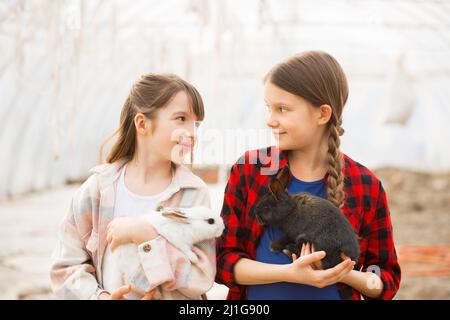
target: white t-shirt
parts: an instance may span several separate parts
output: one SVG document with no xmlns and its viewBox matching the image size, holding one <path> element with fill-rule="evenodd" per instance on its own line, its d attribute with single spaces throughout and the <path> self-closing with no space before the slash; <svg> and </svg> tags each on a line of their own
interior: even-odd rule
<svg viewBox="0 0 450 320">
<path fill-rule="evenodd" d="M 172 179 L 171 183 L 165 190 L 158 194 L 150 196 L 140 196 L 128 190 L 125 184 L 125 175 L 127 164 L 125 164 L 121 171 L 117 186 L 115 203 L 114 208 L 114 218 L 128 216 L 136 216 L 148 213 L 152 210 L 156 209 L 160 202 L 167 200 L 177 189 L 177 184 L 175 179 Z M 111 251 L 108 245 L 103 258 L 102 266 L 103 282 L 103 288 L 109 292 L 112 292 L 124 284 L 121 279 L 117 270 L 115 270 L 114 265 L 111 261 Z"/>
</svg>

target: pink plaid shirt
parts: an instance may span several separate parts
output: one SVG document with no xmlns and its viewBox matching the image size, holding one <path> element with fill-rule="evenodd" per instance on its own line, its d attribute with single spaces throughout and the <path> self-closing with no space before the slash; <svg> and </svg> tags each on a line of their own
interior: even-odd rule
<svg viewBox="0 0 450 320">
<path fill-rule="evenodd" d="M 107 245 L 106 236 L 107 223 L 112 222 L 116 188 L 121 168 L 126 161 L 119 161 L 114 163 L 97 166 L 91 169 L 92 174 L 75 193 L 70 207 L 60 226 L 57 246 L 54 252 L 50 275 L 52 289 L 57 297 L 65 299 L 97 299 L 99 293 L 103 290 L 102 283 L 102 259 Z M 159 286 L 162 292 L 170 292 L 169 296 L 174 299 L 198 299 L 212 287 L 216 271 L 215 256 L 215 240 L 206 241 L 196 245 L 195 251 L 199 259 L 198 264 L 192 264 L 182 252 L 160 236 L 154 239 L 139 245 L 139 254 L 149 289 Z M 162 205 L 173 207 L 179 207 L 181 202 L 184 207 L 201 205 L 210 207 L 210 200 L 206 184 L 189 170 L 183 166 L 176 166 L 175 177 L 179 186 Z M 142 249 L 147 243 L 153 249 L 147 252 Z"/>
</svg>

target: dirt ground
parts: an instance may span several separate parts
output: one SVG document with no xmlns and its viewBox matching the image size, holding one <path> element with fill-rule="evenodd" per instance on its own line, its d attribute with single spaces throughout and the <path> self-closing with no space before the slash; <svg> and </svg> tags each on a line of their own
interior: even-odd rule
<svg viewBox="0 0 450 320">
<path fill-rule="evenodd" d="M 450 246 L 450 173 L 432 173 L 417 172 L 392 168 L 383 168 L 375 171 L 386 190 L 394 231 L 394 238 L 396 246 L 420 245 L 427 246 Z M 408 274 L 409 270 L 418 266 L 407 264 L 401 265 L 402 271 L 402 279 L 400 288 L 395 299 L 450 299 L 450 276 L 413 276 Z M 428 268 L 434 266 L 428 265 L 422 265 L 418 267 Z M 402 259 L 400 254 L 400 263 Z"/>
<path fill-rule="evenodd" d="M 50 290 L 48 272 L 50 265 L 50 256 L 55 244 L 58 224 L 68 208 L 71 196 L 78 186 L 70 185 L 63 188 L 25 195 L 7 202 L 0 203 L 0 299 L 55 299 Z M 396 246 L 420 245 L 435 246 L 450 245 L 450 173 L 430 174 L 390 168 L 375 170 L 387 191 L 393 225 Z M 412 276 L 407 273 L 414 266 L 406 264 L 402 265 L 403 275 L 400 289 L 395 299 L 450 299 L 450 276 Z M 221 208 L 224 185 L 210 185 L 213 208 Z M 224 299 L 227 291 L 226 287 L 216 284 L 208 294 L 209 299 Z"/>
</svg>

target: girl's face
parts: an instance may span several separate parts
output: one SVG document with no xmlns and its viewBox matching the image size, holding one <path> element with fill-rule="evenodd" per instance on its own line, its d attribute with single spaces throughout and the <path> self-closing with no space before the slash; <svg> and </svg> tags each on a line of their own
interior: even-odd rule
<svg viewBox="0 0 450 320">
<path fill-rule="evenodd" d="M 306 100 L 296 95 L 290 93 L 280 88 L 268 81 L 266 81 L 264 90 L 265 100 L 268 109 L 268 113 L 266 121 L 267 126 L 271 128 L 275 138 L 279 144 L 280 150 L 297 150 L 307 148 L 315 142 L 320 140 L 323 134 L 323 123 L 321 113 L 321 108 L 315 108 Z"/>
<path fill-rule="evenodd" d="M 196 136 L 196 127 L 200 124 L 190 105 L 190 101 L 187 95 L 184 91 L 179 91 L 166 106 L 158 110 L 153 120 L 145 119 L 147 129 L 144 135 L 141 135 L 142 144 L 139 144 L 146 150 L 142 150 L 144 154 L 150 155 L 154 158 L 156 156 L 162 160 L 169 160 L 178 163 L 182 163 L 184 158 L 189 155 L 195 142 Z"/>
</svg>

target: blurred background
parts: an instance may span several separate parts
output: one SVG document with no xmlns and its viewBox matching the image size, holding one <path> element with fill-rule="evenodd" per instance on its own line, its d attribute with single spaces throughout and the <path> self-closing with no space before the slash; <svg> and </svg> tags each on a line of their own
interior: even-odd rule
<svg viewBox="0 0 450 320">
<path fill-rule="evenodd" d="M 196 152 L 195 171 L 210 185 L 214 208 L 220 210 L 229 166 L 247 149 L 267 146 L 273 142 L 265 127 L 265 111 L 262 93 L 262 78 L 272 65 L 291 55 L 306 50 L 321 50 L 329 52 L 339 61 L 348 77 L 350 92 L 343 119 L 342 151 L 372 169 L 379 177 L 386 188 L 393 222 L 395 240 L 403 272 L 402 285 L 395 299 L 450 299 L 450 124 L 450 1 L 424 1 L 402 0 L 381 1 L 219 0 L 137 0 L 132 2 L 121 0 L 2 0 L 0 7 L 0 299 L 53 299 L 49 286 L 50 255 L 55 245 L 58 225 L 68 208 L 72 194 L 88 175 L 88 170 L 98 162 L 100 143 L 117 128 L 121 108 L 134 81 L 142 74 L 150 72 L 173 72 L 194 84 L 204 98 L 206 114 Z M 216 284 L 209 294 L 210 299 L 223 299 L 227 288 Z"/>
</svg>

